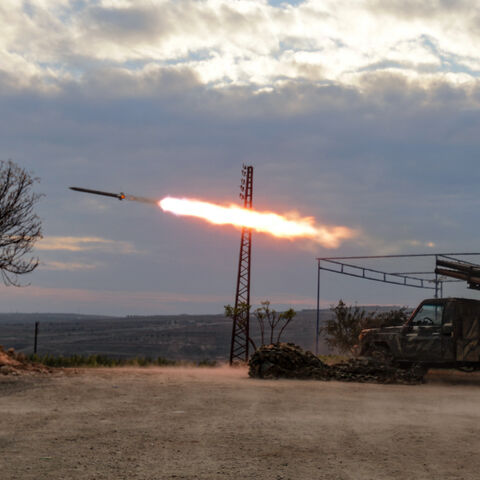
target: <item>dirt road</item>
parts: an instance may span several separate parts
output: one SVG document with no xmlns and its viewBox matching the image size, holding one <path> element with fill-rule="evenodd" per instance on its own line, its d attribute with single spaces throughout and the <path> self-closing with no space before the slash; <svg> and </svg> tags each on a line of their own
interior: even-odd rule
<svg viewBox="0 0 480 480">
<path fill-rule="evenodd" d="M 0 479 L 146 479 L 273 479 L 478 479 L 480 470 L 480 376 L 430 373 L 426 385 L 406 386 L 287 380 L 254 380 L 247 377 L 246 369 L 169 367 L 141 369 L 126 368 L 106 369 L 89 369 L 43 377 L 0 378 Z"/>
</svg>

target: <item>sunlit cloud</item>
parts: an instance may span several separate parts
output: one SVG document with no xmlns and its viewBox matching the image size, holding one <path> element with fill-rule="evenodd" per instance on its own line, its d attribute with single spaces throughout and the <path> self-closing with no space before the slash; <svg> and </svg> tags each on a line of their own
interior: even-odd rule
<svg viewBox="0 0 480 480">
<path fill-rule="evenodd" d="M 436 246 L 435 242 L 431 241 L 423 241 L 415 240 L 411 240 L 405 243 L 409 244 L 409 245 L 417 247 L 417 246 L 429 248 L 435 248 Z"/>
<path fill-rule="evenodd" d="M 124 241 L 112 240 L 99 237 L 80 237 L 58 236 L 49 236 L 44 238 L 36 244 L 36 250 L 53 251 L 68 251 L 72 252 L 93 251 L 99 251 L 113 253 L 130 254 L 139 253 L 131 243 Z"/>
<path fill-rule="evenodd" d="M 374 236 L 364 231 L 361 231 L 357 239 L 357 244 L 362 248 L 368 249 L 371 252 L 375 252 L 375 255 L 392 255 L 403 254 L 408 252 L 419 253 L 430 253 L 428 251 L 437 247 L 437 243 L 430 240 L 408 239 L 404 239 L 388 240 L 379 236 Z"/>
<path fill-rule="evenodd" d="M 208 310 L 212 313 L 223 314 L 223 306 L 232 302 L 232 295 L 201 294 L 182 292 L 154 291 L 105 290 L 101 289 L 65 288 L 55 288 L 41 287 L 32 285 L 27 289 L 14 289 L 0 286 L 0 299 L 3 305 L 3 311 L 18 310 L 17 301 L 23 305 L 32 305 L 33 312 L 39 309 L 52 312 L 68 312 L 75 308 L 82 308 L 82 311 L 89 311 L 89 306 L 93 314 L 100 304 L 105 312 L 105 305 L 111 305 L 110 314 L 126 315 L 133 313 L 151 313 L 164 314 L 184 308 L 186 312 L 194 306 Z M 289 294 L 269 296 L 276 309 L 288 308 L 293 307 L 297 309 L 306 308 L 315 308 L 315 298 Z M 264 298 L 256 297 L 252 299 L 253 309 L 260 305 Z"/>
<path fill-rule="evenodd" d="M 192 305 L 198 308 L 223 314 L 222 306 L 232 301 L 229 295 L 202 294 L 160 291 L 141 291 L 70 288 L 51 288 L 32 285 L 24 289 L 16 289 L 0 286 L 0 298 L 3 306 L 1 311 L 24 311 L 71 312 L 76 309 L 86 313 L 96 313 L 100 310 L 110 314 L 123 315 L 145 313 L 159 314 L 176 313 L 183 308 L 187 311 L 192 310 Z"/>
<path fill-rule="evenodd" d="M 458 74 L 462 74 L 463 81 L 479 79 L 480 71 L 480 57 L 477 46 L 480 34 L 474 20 L 480 13 L 480 7 L 471 2 L 427 2 L 428 8 L 418 2 L 383 2 L 372 0 L 349 1 L 345 0 L 305 1 L 295 5 L 288 4 L 272 5 L 265 1 L 249 0 L 208 0 L 200 2 L 189 0 L 121 0 L 73 2 L 58 0 L 32 0 L 28 3 L 11 0 L 4 0 L 0 6 L 0 18 L 5 26 L 0 33 L 0 72 L 14 85 L 48 89 L 60 88 L 64 82 L 81 82 L 97 69 L 114 67 L 130 74 L 137 82 L 138 90 L 146 87 L 145 80 L 156 69 L 169 72 L 188 69 L 201 84 L 216 87 L 248 85 L 259 87 L 274 87 L 286 79 L 347 84 L 355 85 L 365 72 L 394 70 L 430 81 L 432 76 L 443 81 L 458 81 Z"/>
<path fill-rule="evenodd" d="M 303 309 L 312 309 L 316 308 L 316 299 L 311 296 L 293 295 L 290 293 L 286 292 L 281 294 L 270 295 L 268 299 L 277 311 L 283 308 L 294 308 L 298 310 Z M 254 310 L 258 306 L 260 306 L 262 301 L 267 299 L 255 296 L 254 296 L 252 300 Z"/>
<path fill-rule="evenodd" d="M 99 265 L 97 264 L 74 262 L 49 261 L 42 262 L 40 264 L 40 269 L 44 270 L 61 271 L 79 271 L 92 270 L 96 269 Z"/>
</svg>

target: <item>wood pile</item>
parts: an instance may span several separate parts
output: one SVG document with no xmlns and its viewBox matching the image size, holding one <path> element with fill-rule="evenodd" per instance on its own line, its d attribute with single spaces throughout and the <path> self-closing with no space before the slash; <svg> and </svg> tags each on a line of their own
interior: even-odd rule
<svg viewBox="0 0 480 480">
<path fill-rule="evenodd" d="M 344 381 L 348 382 L 391 383 L 414 384 L 422 383 L 426 370 L 417 366 L 406 369 L 380 363 L 371 359 L 363 358 L 353 359 L 333 365 L 327 365 L 312 353 L 304 350 L 299 346 L 289 343 L 279 343 L 260 347 L 249 360 L 249 376 L 255 378 L 288 378 Z"/>
</svg>

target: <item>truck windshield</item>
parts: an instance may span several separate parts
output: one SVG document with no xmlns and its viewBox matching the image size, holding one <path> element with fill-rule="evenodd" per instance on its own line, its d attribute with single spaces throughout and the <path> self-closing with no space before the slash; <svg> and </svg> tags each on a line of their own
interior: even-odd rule
<svg viewBox="0 0 480 480">
<path fill-rule="evenodd" d="M 417 326 L 440 325 L 442 324 L 443 305 L 424 304 L 418 311 L 415 315 L 411 323 L 412 325 Z"/>
</svg>

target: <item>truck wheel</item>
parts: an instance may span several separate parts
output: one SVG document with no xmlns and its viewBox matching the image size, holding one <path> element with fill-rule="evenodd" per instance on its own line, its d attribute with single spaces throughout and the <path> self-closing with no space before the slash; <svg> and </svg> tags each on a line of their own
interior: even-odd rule
<svg viewBox="0 0 480 480">
<path fill-rule="evenodd" d="M 457 370 L 468 373 L 475 372 L 473 371 L 478 370 L 473 366 L 468 365 L 465 365 L 457 367 Z"/>
<path fill-rule="evenodd" d="M 372 345 L 366 353 L 366 357 L 367 356 L 378 362 L 383 364 L 390 365 L 393 361 L 393 357 L 388 347 L 380 345 Z"/>
<path fill-rule="evenodd" d="M 419 363 L 414 363 L 410 368 L 410 372 L 414 375 L 421 379 L 422 378 L 428 373 L 429 369 L 429 367 Z"/>
</svg>

